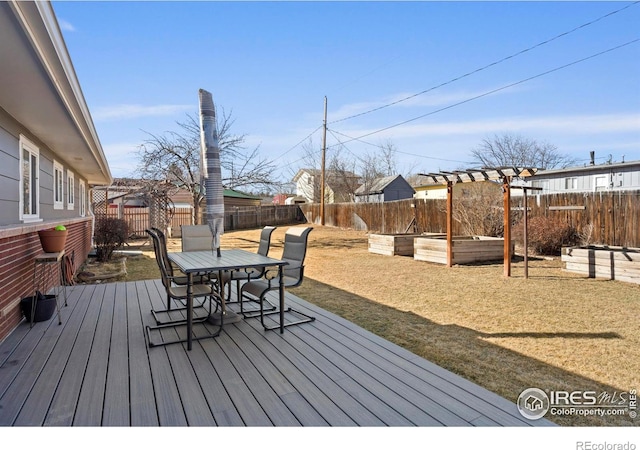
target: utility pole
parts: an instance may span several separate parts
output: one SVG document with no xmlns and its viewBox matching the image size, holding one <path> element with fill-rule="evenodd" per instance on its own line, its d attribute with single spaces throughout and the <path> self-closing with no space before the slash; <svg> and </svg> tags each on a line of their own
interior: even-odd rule
<svg viewBox="0 0 640 450">
<path fill-rule="evenodd" d="M 321 166 L 320 201 L 320 207 L 321 225 L 325 226 L 325 166 L 326 144 L 327 117 L 327 98 L 325 95 L 324 100 L 324 109 L 323 132 Z"/>
</svg>

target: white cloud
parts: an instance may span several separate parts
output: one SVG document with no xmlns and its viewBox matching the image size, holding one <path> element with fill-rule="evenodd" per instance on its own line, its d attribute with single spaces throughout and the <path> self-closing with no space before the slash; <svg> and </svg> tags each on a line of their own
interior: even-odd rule
<svg viewBox="0 0 640 450">
<path fill-rule="evenodd" d="M 195 109 L 193 105 L 156 105 L 148 106 L 129 104 L 122 104 L 112 106 L 95 108 L 93 115 L 94 120 L 118 120 L 154 116 L 169 116 L 178 113 Z"/>
<path fill-rule="evenodd" d="M 336 111 L 331 111 L 331 116 L 339 120 L 343 118 L 368 112 L 375 109 L 429 107 L 439 107 L 450 106 L 477 98 L 483 96 L 490 96 L 509 93 L 521 92 L 524 88 L 520 86 L 515 86 L 502 89 L 499 87 L 489 87 L 478 91 L 461 90 L 445 92 L 435 89 L 431 92 L 426 92 L 423 94 L 410 93 L 402 92 L 373 101 L 347 104 L 342 106 Z"/>
<path fill-rule="evenodd" d="M 508 132 L 560 132 L 564 134 L 576 134 L 591 135 L 605 133 L 640 132 L 640 114 L 585 115 L 565 116 L 498 118 L 456 122 L 446 122 L 419 124 L 408 124 L 392 128 L 382 132 L 373 134 L 370 136 L 385 137 L 415 137 L 441 135 L 459 135 L 484 133 L 488 134 Z M 355 137 L 367 135 L 376 131 L 375 129 L 354 129 L 344 132 L 350 136 Z"/>
<path fill-rule="evenodd" d="M 69 22 L 65 20 L 59 18 L 58 23 L 62 31 L 75 32 L 76 30 L 76 28 Z"/>
<path fill-rule="evenodd" d="M 114 177 L 131 177 L 138 164 L 138 159 L 137 154 L 140 144 L 139 143 L 119 142 L 121 143 L 103 144 L 103 149 L 111 171 Z"/>
</svg>

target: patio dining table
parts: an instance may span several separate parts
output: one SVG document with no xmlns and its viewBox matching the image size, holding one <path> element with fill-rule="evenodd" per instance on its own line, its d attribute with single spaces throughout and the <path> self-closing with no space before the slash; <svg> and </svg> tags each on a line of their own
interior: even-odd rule
<svg viewBox="0 0 640 450">
<path fill-rule="evenodd" d="M 168 257 L 179 269 L 187 275 L 187 349 L 192 350 L 193 303 L 192 291 L 194 274 L 203 273 L 219 273 L 229 270 L 239 270 L 251 268 L 261 269 L 261 268 L 277 266 L 279 274 L 280 332 L 284 332 L 284 298 L 285 290 L 282 273 L 283 267 L 288 264 L 286 261 L 265 256 L 255 253 L 240 249 L 220 250 L 220 257 L 213 251 L 169 252 Z M 223 292 L 223 286 L 219 287 Z"/>
</svg>

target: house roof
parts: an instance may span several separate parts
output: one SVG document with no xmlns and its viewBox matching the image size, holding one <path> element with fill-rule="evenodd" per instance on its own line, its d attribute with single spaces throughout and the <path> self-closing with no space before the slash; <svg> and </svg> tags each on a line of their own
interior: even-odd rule
<svg viewBox="0 0 640 450">
<path fill-rule="evenodd" d="M 108 185 L 113 180 L 107 161 L 100 143 L 52 6 L 49 2 L 0 1 L 0 101 L 0 106 L 25 127 L 77 173 L 86 178 L 90 185 Z"/>
<path fill-rule="evenodd" d="M 393 182 L 398 178 L 405 179 L 400 175 L 394 175 L 390 176 L 378 178 L 368 183 L 363 184 L 356 190 L 354 194 L 357 195 L 380 194 Z"/>
<path fill-rule="evenodd" d="M 635 161 L 621 162 L 617 163 L 579 166 L 558 169 L 546 170 L 540 170 L 531 178 L 543 178 L 548 175 L 561 175 L 570 173 L 593 172 L 598 172 L 621 169 L 623 168 L 630 169 L 628 168 L 640 170 L 640 159 Z"/>
<path fill-rule="evenodd" d="M 232 189 L 224 189 L 223 192 L 223 197 L 238 198 L 256 200 L 262 200 L 262 197 L 249 194 L 239 191 Z"/>
</svg>

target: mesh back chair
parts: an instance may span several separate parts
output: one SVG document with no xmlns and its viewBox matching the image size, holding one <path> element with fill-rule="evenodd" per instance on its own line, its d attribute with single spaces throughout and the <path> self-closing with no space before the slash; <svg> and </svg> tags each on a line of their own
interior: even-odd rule
<svg viewBox="0 0 640 450">
<path fill-rule="evenodd" d="M 240 295 L 240 286 L 242 281 L 248 281 L 262 277 L 265 270 L 264 268 L 247 268 L 247 269 L 232 271 L 225 271 L 222 275 L 221 286 L 228 286 L 227 303 L 236 303 L 240 303 L 240 311 L 244 312 L 242 299 Z M 263 256 L 268 256 L 270 245 L 271 237 L 276 228 L 272 226 L 266 226 L 261 230 L 259 244 L 257 253 Z M 236 301 L 230 302 L 231 294 L 231 281 L 236 281 L 236 292 L 238 296 Z M 275 306 L 271 305 L 270 310 L 274 310 Z"/>
<path fill-rule="evenodd" d="M 167 308 L 163 310 L 151 310 L 152 314 L 157 324 L 169 324 L 182 322 L 184 318 L 176 319 L 163 319 L 159 316 L 168 316 L 173 312 L 180 312 L 186 310 L 184 303 L 186 296 L 187 277 L 184 275 L 175 277 L 173 267 L 168 257 L 166 245 L 166 238 L 160 229 L 153 228 L 145 231 L 151 238 L 153 244 L 156 261 L 160 270 L 161 279 L 165 288 L 167 296 Z M 211 290 L 211 283 L 206 277 L 193 275 L 193 281 L 194 297 L 201 297 Z M 180 307 L 172 307 L 172 302 L 177 299 L 181 305 Z M 206 299 L 195 307 L 199 308 L 203 308 Z M 182 290 L 175 290 L 178 286 Z"/>
<path fill-rule="evenodd" d="M 161 252 L 161 256 L 170 277 L 172 277 L 172 283 L 179 285 L 187 285 L 187 276 L 176 276 L 174 273 L 174 269 L 172 264 L 168 257 L 166 236 L 163 231 L 155 227 L 149 229 L 154 232 L 159 240 L 159 248 Z M 151 238 L 153 242 L 153 237 L 150 233 Z M 149 234 L 148 229 L 147 232 Z"/>
<path fill-rule="evenodd" d="M 185 252 L 195 251 L 212 250 L 213 246 L 213 235 L 208 225 L 181 225 L 181 235 L 182 251 Z"/>
<path fill-rule="evenodd" d="M 267 269 L 260 279 L 251 280 L 243 284 L 240 291 L 240 298 L 257 301 L 261 304 L 259 312 L 251 314 L 245 313 L 245 317 L 260 317 L 264 330 L 269 330 L 313 321 L 316 318 L 287 307 L 286 312 L 290 312 L 301 319 L 274 326 L 267 326 L 264 320 L 265 316 L 280 313 L 280 311 L 265 311 L 264 307 L 265 297 L 270 291 L 279 289 L 280 279 L 277 270 Z M 282 268 L 283 275 L 282 280 L 285 288 L 297 287 L 303 282 L 304 268 L 304 262 L 307 249 L 308 235 L 312 231 L 312 227 L 290 227 L 285 234 L 284 249 L 281 259 L 289 263 Z"/>
</svg>

